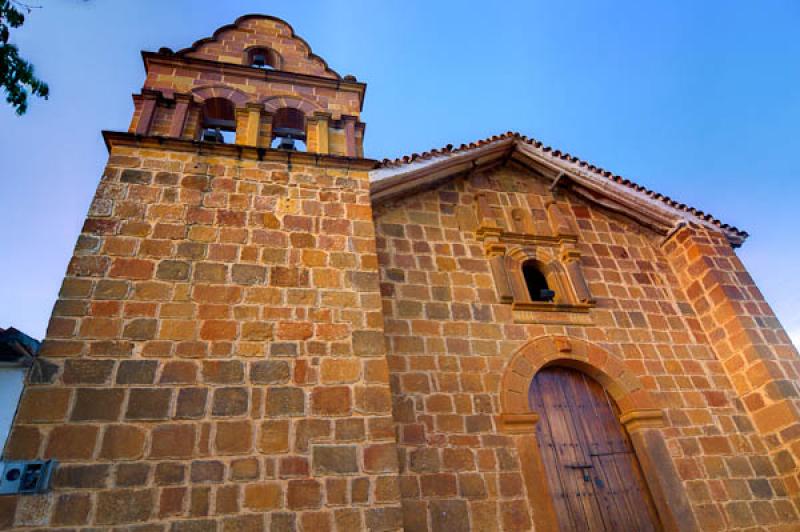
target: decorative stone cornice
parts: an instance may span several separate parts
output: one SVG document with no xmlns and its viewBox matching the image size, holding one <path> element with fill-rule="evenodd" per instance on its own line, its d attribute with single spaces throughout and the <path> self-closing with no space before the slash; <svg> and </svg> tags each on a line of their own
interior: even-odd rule
<svg viewBox="0 0 800 532">
<path fill-rule="evenodd" d="M 658 409 L 642 409 L 630 411 L 620 416 L 620 423 L 626 428 L 629 433 L 648 428 L 660 428 L 664 426 L 664 419 L 663 412 Z"/>
<path fill-rule="evenodd" d="M 201 153 L 205 155 L 222 156 L 262 161 L 284 162 L 290 164 L 312 165 L 321 167 L 342 168 L 360 171 L 367 171 L 375 167 L 376 161 L 371 159 L 305 152 L 290 151 L 233 144 L 222 144 L 169 137 L 146 135 L 141 135 L 125 132 L 103 131 L 103 137 L 108 151 L 117 146 L 168 149 L 184 152 Z"/>
<path fill-rule="evenodd" d="M 226 76 L 242 76 L 249 79 L 267 82 L 281 82 L 289 84 L 301 84 L 312 87 L 317 87 L 358 93 L 360 108 L 362 111 L 366 87 L 365 83 L 344 79 L 337 79 L 277 70 L 267 70 L 254 67 L 177 55 L 165 55 L 153 52 L 142 51 L 142 55 L 146 72 L 150 69 L 152 65 L 160 65 L 170 67 L 194 68 L 205 72 L 211 70 Z"/>
<path fill-rule="evenodd" d="M 529 413 L 507 414 L 501 414 L 496 417 L 497 427 L 499 431 L 509 434 L 528 434 L 535 433 L 537 423 L 539 419 L 539 414 L 533 412 Z"/>
</svg>

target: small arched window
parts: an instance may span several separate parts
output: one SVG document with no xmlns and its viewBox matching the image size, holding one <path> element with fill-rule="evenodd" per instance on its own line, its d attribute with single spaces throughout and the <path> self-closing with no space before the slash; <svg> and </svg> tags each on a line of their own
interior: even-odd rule
<svg viewBox="0 0 800 532">
<path fill-rule="evenodd" d="M 277 110 L 273 116 L 272 125 L 272 136 L 273 142 L 270 147 L 280 149 L 305 151 L 306 131 L 305 116 L 303 112 L 297 109 L 288 107 Z"/>
<path fill-rule="evenodd" d="M 248 50 L 247 57 L 247 64 L 250 66 L 268 70 L 279 69 L 279 63 L 280 59 L 278 55 L 275 51 L 268 48 L 259 47 Z"/>
<path fill-rule="evenodd" d="M 522 264 L 522 271 L 531 301 L 538 302 L 546 302 L 553 301 L 556 293 L 549 287 L 545 276 L 540 269 L 536 262 L 532 261 L 527 261 Z"/>
<path fill-rule="evenodd" d="M 215 97 L 207 99 L 203 102 L 202 113 L 202 127 L 201 140 L 209 142 L 226 143 L 234 143 L 236 128 L 235 109 L 234 105 L 231 101 L 224 98 Z"/>
</svg>

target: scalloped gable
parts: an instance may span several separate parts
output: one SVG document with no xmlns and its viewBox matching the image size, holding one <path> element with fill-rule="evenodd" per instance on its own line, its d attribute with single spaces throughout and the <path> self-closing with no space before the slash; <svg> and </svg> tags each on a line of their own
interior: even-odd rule
<svg viewBox="0 0 800 532">
<path fill-rule="evenodd" d="M 184 55 L 188 57 L 241 65 L 245 63 L 245 51 L 250 48 L 261 46 L 271 48 L 281 56 L 281 70 L 334 79 L 341 79 L 340 75 L 329 67 L 322 58 L 314 54 L 307 42 L 295 34 L 294 29 L 286 22 L 278 18 L 265 15 L 246 15 L 238 18 L 233 24 L 224 26 L 215 31 L 213 36 L 195 42 L 191 47 L 179 51 L 178 55 Z"/>
</svg>

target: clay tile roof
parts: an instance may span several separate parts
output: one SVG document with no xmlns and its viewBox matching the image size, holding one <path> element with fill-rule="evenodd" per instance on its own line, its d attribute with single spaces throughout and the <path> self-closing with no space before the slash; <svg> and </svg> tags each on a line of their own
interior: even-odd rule
<svg viewBox="0 0 800 532">
<path fill-rule="evenodd" d="M 724 222 L 709 214 L 680 202 L 658 192 L 651 190 L 632 181 L 572 155 L 545 145 L 540 141 L 513 131 L 509 131 L 500 135 L 496 135 L 467 144 L 462 144 L 458 147 L 449 144 L 444 147 L 393 159 L 382 159 L 376 168 L 393 168 L 414 162 L 433 159 L 445 155 L 468 151 L 503 139 L 514 139 L 532 146 L 548 157 L 576 164 L 581 168 L 642 193 L 671 207 L 702 219 L 724 230 L 736 233 L 743 241 L 750 235 L 746 232 Z"/>
</svg>

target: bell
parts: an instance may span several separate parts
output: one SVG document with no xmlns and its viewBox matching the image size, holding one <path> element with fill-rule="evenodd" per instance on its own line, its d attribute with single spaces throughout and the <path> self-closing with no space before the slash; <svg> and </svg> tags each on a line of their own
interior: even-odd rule
<svg viewBox="0 0 800 532">
<path fill-rule="evenodd" d="M 278 127 L 273 130 L 274 135 L 280 139 L 277 149 L 280 149 L 296 151 L 295 139 L 304 139 L 304 133 L 302 130 L 286 127 Z"/>
<path fill-rule="evenodd" d="M 295 142 L 292 137 L 281 137 L 279 145 L 278 143 L 277 149 L 289 150 L 294 151 L 296 150 Z"/>
<path fill-rule="evenodd" d="M 256 53 L 258 54 L 254 54 L 252 61 L 252 66 L 260 68 L 264 68 L 267 66 L 266 59 L 265 55 L 261 53 Z"/>
<path fill-rule="evenodd" d="M 551 301 L 553 300 L 555 296 L 555 292 L 553 290 L 547 289 L 540 289 L 539 294 L 539 300 L 542 301 Z"/>
<path fill-rule="evenodd" d="M 224 143 L 224 138 L 219 128 L 207 128 L 203 130 L 202 140 L 206 142 Z"/>
</svg>

